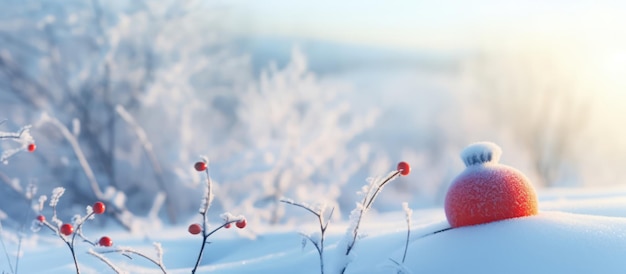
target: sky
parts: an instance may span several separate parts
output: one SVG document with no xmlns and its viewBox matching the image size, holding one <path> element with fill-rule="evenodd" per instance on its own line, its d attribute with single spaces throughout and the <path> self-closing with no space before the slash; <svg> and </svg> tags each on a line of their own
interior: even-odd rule
<svg viewBox="0 0 626 274">
<path fill-rule="evenodd" d="M 235 8 L 229 25 L 234 32 L 246 35 L 297 37 L 332 41 L 420 51 L 449 52 L 476 50 L 515 52 L 521 51 L 549 52 L 551 58 L 558 58 L 559 67 L 575 70 L 579 87 L 586 89 L 607 109 L 598 124 L 615 122 L 604 118 L 623 115 L 626 94 L 626 41 L 626 1 L 558 0 L 537 1 L 505 0 L 478 0 L 472 1 L 442 0 L 438 1 L 406 0 L 375 1 L 371 0 L 347 0 L 341 1 L 325 0 L 307 1 L 276 0 L 256 1 L 234 0 L 226 2 Z"/>
<path fill-rule="evenodd" d="M 495 54 L 503 53 L 523 61 L 527 57 L 538 60 L 538 69 L 542 77 L 558 77 L 563 86 L 574 89 L 570 94 L 583 93 L 582 98 L 589 98 L 593 111 L 589 116 L 589 129 L 593 134 L 593 142 L 605 147 L 609 154 L 621 155 L 626 152 L 626 130 L 616 126 L 626 117 L 626 24 L 626 1 L 560 0 L 533 1 L 511 0 L 476 0 L 472 1 L 450 0 L 427 1 L 419 0 L 393 0 L 385 1 L 363 0 L 346 0 L 342 1 L 324 0 L 308 1 L 276 0 L 256 1 L 232 0 L 227 2 L 234 7 L 229 27 L 233 32 L 248 36 L 265 36 L 294 37 L 406 50 L 430 53 L 485 52 Z"/>
<path fill-rule="evenodd" d="M 273 0 L 265 1 L 248 1 L 236 0 L 229 3 L 236 5 L 239 14 L 233 27 L 238 31 L 245 33 L 309 37 L 337 41 L 372 44 L 391 47 L 441 49 L 447 50 L 479 46 L 495 42 L 493 37 L 498 37 L 500 42 L 518 42 L 521 37 L 528 42 L 539 39 L 554 40 L 605 39 L 626 34 L 626 30 L 622 28 L 626 20 L 622 15 L 626 13 L 626 2 L 614 1 L 566 1 L 562 0 L 536 1 L 500 1 L 492 0 L 458 1 L 449 0 L 435 1 L 426 1 L 394 0 L 388 1 L 356 0 L 334 1 L 330 0 L 306 1 Z"/>
</svg>

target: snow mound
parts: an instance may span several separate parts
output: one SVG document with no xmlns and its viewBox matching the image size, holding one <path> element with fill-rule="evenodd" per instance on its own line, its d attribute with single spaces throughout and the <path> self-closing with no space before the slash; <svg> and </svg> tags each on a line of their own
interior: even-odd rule
<svg viewBox="0 0 626 274">
<path fill-rule="evenodd" d="M 481 225 L 459 228 L 415 240 L 409 245 L 409 251 L 405 266 L 415 273 L 626 273 L 626 218 L 583 215 L 559 212 L 542 212 L 536 216 L 508 220 Z"/>
</svg>

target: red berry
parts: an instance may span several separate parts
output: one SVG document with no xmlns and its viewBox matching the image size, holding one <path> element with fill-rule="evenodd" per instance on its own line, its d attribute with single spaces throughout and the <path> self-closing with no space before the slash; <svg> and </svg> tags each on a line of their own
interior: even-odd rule
<svg viewBox="0 0 626 274">
<path fill-rule="evenodd" d="M 231 223 L 227 223 L 223 226 L 227 229 L 229 229 L 231 227 Z"/>
<path fill-rule="evenodd" d="M 33 143 L 32 143 L 27 146 L 27 150 L 30 152 L 34 152 L 36 149 L 36 145 Z"/>
<path fill-rule="evenodd" d="M 410 166 L 407 162 L 401 161 L 403 162 L 399 162 L 397 166 L 397 171 L 399 171 L 402 176 L 405 176 L 409 174 L 410 172 Z"/>
<path fill-rule="evenodd" d="M 195 170 L 199 172 L 204 171 L 206 170 L 207 166 L 208 165 L 204 162 L 196 162 L 194 165 Z"/>
<path fill-rule="evenodd" d="M 98 243 L 101 246 L 109 247 L 113 245 L 113 241 L 108 236 L 105 236 L 101 237 Z"/>
<path fill-rule="evenodd" d="M 60 233 L 67 236 L 71 235 L 74 231 L 74 229 L 72 225 L 70 224 L 63 224 L 60 228 Z"/>
<path fill-rule="evenodd" d="M 93 206 L 93 212 L 96 214 L 103 214 L 105 212 L 106 208 L 105 204 L 101 202 L 95 202 Z"/>
<path fill-rule="evenodd" d="M 535 191 L 530 182 L 521 172 L 513 168 L 497 163 L 499 156 L 499 147 L 491 143 L 478 143 L 467 148 L 462 155 L 468 167 L 454 179 L 446 195 L 445 202 L 445 214 L 452 227 L 456 227 L 480 224 L 512 218 L 536 215 L 538 211 L 538 201 Z"/>
<path fill-rule="evenodd" d="M 202 228 L 199 223 L 198 225 L 197 223 L 195 224 L 191 224 L 188 228 L 189 233 L 195 235 L 201 233 L 202 229 Z"/>
<path fill-rule="evenodd" d="M 241 229 L 245 228 L 247 224 L 247 221 L 245 219 L 241 219 L 243 220 L 240 220 L 236 222 L 236 226 Z"/>
<path fill-rule="evenodd" d="M 41 215 L 38 215 L 36 218 L 38 221 L 43 223 L 44 221 L 45 223 L 46 218 L 45 220 L 45 216 Z"/>
</svg>

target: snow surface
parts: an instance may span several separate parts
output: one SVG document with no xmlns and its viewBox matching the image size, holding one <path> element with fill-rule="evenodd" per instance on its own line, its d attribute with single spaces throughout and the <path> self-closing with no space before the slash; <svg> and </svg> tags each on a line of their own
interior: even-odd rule
<svg viewBox="0 0 626 274">
<path fill-rule="evenodd" d="M 583 196 L 584 190 L 552 190 L 540 204 L 541 212 L 536 216 L 513 219 L 475 226 L 457 228 L 432 235 L 427 234 L 448 227 L 442 208 L 416 210 L 412 216 L 412 229 L 406 260 L 401 268 L 407 273 L 626 273 L 626 195 L 615 195 L 615 190 L 609 189 L 603 192 L 597 191 L 591 196 Z M 243 230 L 232 229 L 218 232 L 209 245 L 198 272 L 203 273 L 320 273 L 317 252 L 310 243 L 303 247 L 301 233 L 317 233 L 316 221 L 312 218 L 306 223 L 259 227 L 248 227 Z M 400 209 L 395 213 L 366 215 L 361 231 L 366 235 L 357 242 L 346 273 L 398 273 L 400 268 L 392 261 L 401 262 L 406 234 L 405 212 Z M 156 259 L 153 242 L 161 242 L 164 252 L 164 263 L 169 273 L 189 273 L 195 261 L 201 238 L 187 234 L 185 225 L 147 231 L 145 235 L 131 235 L 120 229 L 110 228 L 99 231 L 86 225 L 85 233 L 89 237 L 105 233 L 113 238 L 116 246 L 129 246 Z M 27 235 L 24 240 L 18 273 L 70 273 L 74 271 L 69 251 L 59 239 L 42 230 L 36 235 Z M 341 262 L 343 250 L 335 249 L 347 226 L 346 222 L 330 222 L 325 255 L 327 273 Z M 146 260 L 133 256 L 132 260 L 117 254 L 105 254 L 118 268 L 133 273 L 161 273 Z M 83 273 L 113 273 L 104 263 L 87 254 L 88 245 L 79 243 L 77 254 Z M 4 239 L 12 256 L 16 249 L 14 232 L 4 231 Z M 0 262 L 0 270 L 8 271 L 5 257 Z"/>
</svg>

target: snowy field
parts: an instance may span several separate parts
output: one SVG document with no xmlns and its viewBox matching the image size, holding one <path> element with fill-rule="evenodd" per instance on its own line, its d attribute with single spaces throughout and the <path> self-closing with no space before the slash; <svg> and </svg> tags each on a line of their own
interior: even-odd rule
<svg viewBox="0 0 626 274">
<path fill-rule="evenodd" d="M 365 217 L 362 229 L 365 236 L 357 242 L 346 273 L 623 273 L 626 269 L 626 210 L 626 188 L 589 191 L 555 190 L 540 194 L 540 215 L 453 229 L 432 235 L 427 234 L 449 226 L 441 208 L 414 210 L 412 217 L 411 233 L 405 262 L 399 266 L 392 261 L 401 262 L 406 238 L 406 225 L 402 211 L 380 214 L 374 213 Z M 218 232 L 209 245 L 199 268 L 198 273 L 319 273 L 319 258 L 311 243 L 303 247 L 303 237 L 297 232 L 310 233 L 319 230 L 313 217 L 310 222 L 275 226 L 249 227 L 242 230 L 232 229 Z M 130 247 L 156 259 L 156 252 L 152 246 L 152 242 L 161 242 L 164 251 L 163 262 L 168 273 L 189 273 L 195 261 L 201 241 L 199 237 L 188 234 L 186 226 L 147 228 L 140 234 L 131 234 L 118 229 L 95 229 L 88 226 L 85 230 L 87 235 L 106 233 L 115 241 L 114 246 Z M 29 235 L 24 239 L 19 266 L 19 273 L 69 273 L 75 271 L 69 250 L 60 239 L 43 230 L 36 236 Z M 331 222 L 327 236 L 326 273 L 337 273 L 332 269 L 342 257 L 336 248 L 347 227 L 346 222 Z M 106 254 L 108 258 L 121 270 L 131 273 L 161 273 L 160 269 L 141 258 L 132 255 L 132 260 L 117 254 Z M 77 256 L 83 273 L 115 273 L 104 264 L 86 253 L 89 244 L 77 244 Z M 4 235 L 11 257 L 16 249 L 15 235 L 5 230 Z M 5 272 L 9 272 L 5 258 L 1 258 L 0 264 Z"/>
<path fill-rule="evenodd" d="M 523 1 L 396 1 L 392 6 L 374 1 L 250 1 L 0 0 L 0 235 L 0 273 L 76 273 L 70 249 L 55 231 L 53 211 L 67 224 L 96 200 L 106 203 L 106 213 L 84 223 L 83 236 L 96 243 L 103 235 L 113 240 L 112 247 L 93 246 L 77 238 L 75 253 L 81 273 L 191 273 L 199 257 L 203 236 L 189 233 L 189 224 L 201 223 L 197 206 L 209 204 L 207 232 L 224 224 L 220 214 L 231 211 L 232 228 L 219 230 L 210 237 L 195 273 L 372 273 L 626 273 L 626 171 L 626 131 L 622 127 L 626 105 L 626 38 L 623 3 L 545 1 L 531 5 Z M 538 215 L 449 229 L 444 199 L 453 179 L 464 169 L 458 153 L 468 144 L 483 140 L 494 141 L 504 149 L 501 162 L 523 171 L 538 193 Z M 367 177 L 387 174 L 401 160 L 411 164 L 411 174 L 397 178 L 378 194 L 354 235 L 354 220 Z M 286 198 L 303 203 L 323 203 L 328 206 L 320 218 L 328 229 L 310 212 L 279 200 Z M 56 209 L 38 207 L 38 195 L 48 195 L 59 186 L 66 190 Z M 207 192 L 206 177 L 193 163 L 209 160 L 213 187 Z M 50 226 L 36 220 L 41 213 Z"/>
</svg>

